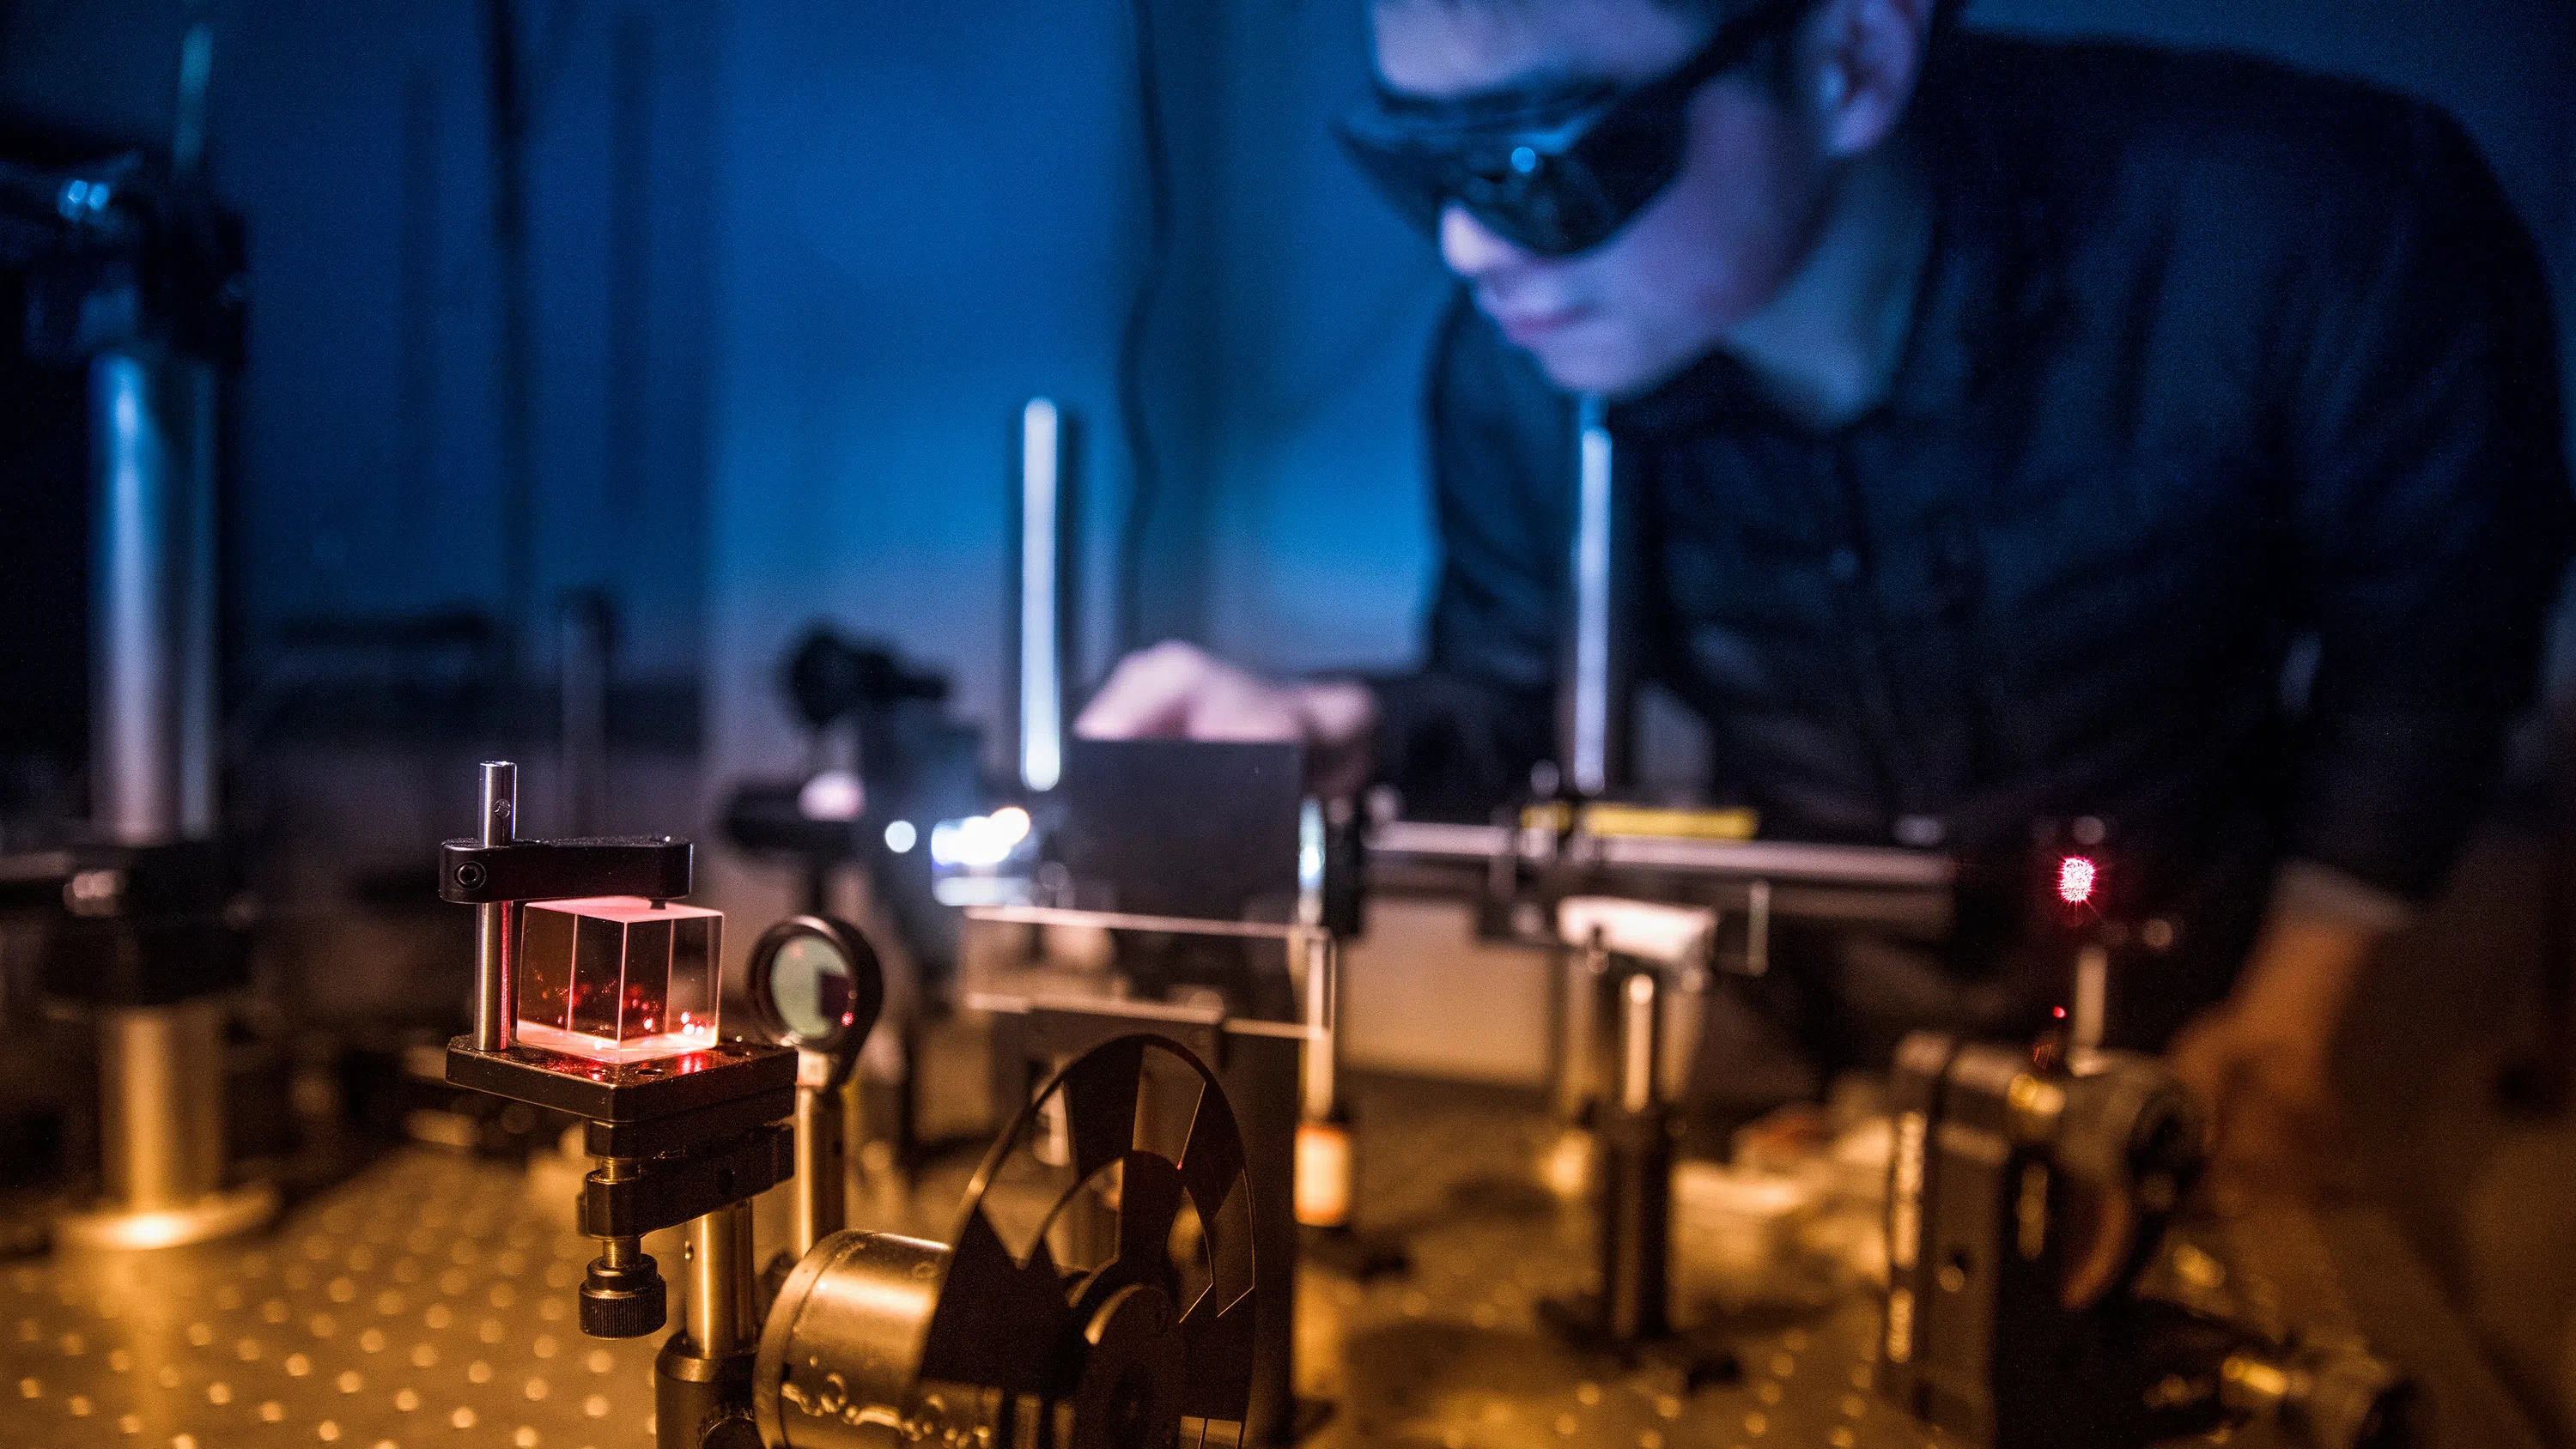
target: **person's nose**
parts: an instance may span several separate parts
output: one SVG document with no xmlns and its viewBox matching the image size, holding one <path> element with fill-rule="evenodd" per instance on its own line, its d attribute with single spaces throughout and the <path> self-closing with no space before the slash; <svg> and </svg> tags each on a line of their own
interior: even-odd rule
<svg viewBox="0 0 2576 1449">
<path fill-rule="evenodd" d="M 1444 263 L 1457 275 L 1471 282 L 1490 283 L 1531 264 L 1535 255 L 1491 230 L 1463 206 L 1453 202 L 1444 207 L 1439 224 L 1439 244 Z"/>
</svg>

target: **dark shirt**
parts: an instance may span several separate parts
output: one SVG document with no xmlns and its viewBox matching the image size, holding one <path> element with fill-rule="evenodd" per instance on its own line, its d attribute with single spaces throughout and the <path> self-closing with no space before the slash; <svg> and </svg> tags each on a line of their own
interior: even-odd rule
<svg viewBox="0 0 2576 1449">
<path fill-rule="evenodd" d="M 1875 844 L 1937 837 L 1993 879 L 2017 881 L 2034 819 L 2094 815 L 2113 821 L 2131 914 L 2175 922 L 2182 936 L 2128 1035 L 2157 1040 L 2233 978 L 2281 861 L 2305 858 L 2403 898 L 2433 891 L 2498 770 L 2505 724 L 2525 704 L 2572 528 L 2550 307 L 2533 246 L 2457 125 L 2425 104 L 2243 58 L 1960 35 L 1937 60 L 1914 116 L 1932 172 L 1936 233 L 1907 347 L 1886 400 L 1850 423 L 1818 432 L 1780 412 L 1738 363 L 1716 353 L 1610 415 L 1619 487 L 1637 511 L 1636 664 L 1707 720 L 1718 793 L 1758 807 L 1766 836 Z M 1424 672 L 1383 688 L 1380 757 L 1415 813 L 1482 816 L 1550 753 L 1575 465 L 1573 403 L 1462 300 L 1436 344 L 1429 398 L 1441 564 Z M 2285 689 L 2285 666 L 2302 639 L 2315 651 L 2305 688 Z"/>
</svg>

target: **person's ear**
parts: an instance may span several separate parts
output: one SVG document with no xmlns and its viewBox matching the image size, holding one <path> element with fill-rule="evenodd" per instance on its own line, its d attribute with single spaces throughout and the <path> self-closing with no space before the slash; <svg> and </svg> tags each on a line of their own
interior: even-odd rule
<svg viewBox="0 0 2576 1449">
<path fill-rule="evenodd" d="M 1934 0 L 1829 0 L 1810 35 L 1799 68 L 1807 88 L 1807 102 L 1827 149 L 1838 156 L 1855 156 L 1873 149 L 1897 128 L 1914 96 L 1928 42 Z"/>
</svg>

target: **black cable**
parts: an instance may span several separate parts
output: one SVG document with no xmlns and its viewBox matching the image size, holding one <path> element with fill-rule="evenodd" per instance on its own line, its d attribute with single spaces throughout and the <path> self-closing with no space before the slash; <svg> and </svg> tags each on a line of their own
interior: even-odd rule
<svg viewBox="0 0 2576 1449">
<path fill-rule="evenodd" d="M 1149 0 L 1129 0 L 1138 114 L 1148 200 L 1148 232 L 1146 252 L 1124 323 L 1116 366 L 1116 384 L 1123 437 L 1129 455 L 1130 489 L 1122 522 L 1116 598 L 1116 636 L 1121 653 L 1142 645 L 1139 592 L 1144 544 L 1159 483 L 1158 464 L 1148 426 L 1142 372 L 1151 319 L 1167 267 L 1173 223 L 1170 168 L 1159 89 Z"/>
</svg>

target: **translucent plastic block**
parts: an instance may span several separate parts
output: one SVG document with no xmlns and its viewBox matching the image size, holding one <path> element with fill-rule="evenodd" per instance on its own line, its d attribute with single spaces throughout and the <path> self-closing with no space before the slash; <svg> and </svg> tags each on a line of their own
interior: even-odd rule
<svg viewBox="0 0 2576 1449">
<path fill-rule="evenodd" d="M 628 897 L 602 897 L 529 903 L 524 909 L 518 992 L 519 1036 L 530 1045 L 605 1061 L 630 1061 L 700 1050 L 716 1041 L 722 913 L 708 909 Z"/>
</svg>

